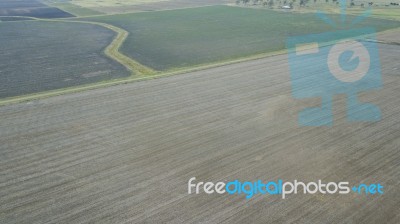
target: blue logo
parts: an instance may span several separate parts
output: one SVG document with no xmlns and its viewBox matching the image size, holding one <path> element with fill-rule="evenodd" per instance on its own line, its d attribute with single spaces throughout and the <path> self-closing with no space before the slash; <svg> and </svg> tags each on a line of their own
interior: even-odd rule
<svg viewBox="0 0 400 224">
<path fill-rule="evenodd" d="M 379 107 L 370 103 L 364 103 L 359 101 L 358 96 L 360 92 L 382 88 L 381 72 L 378 48 L 376 41 L 375 29 L 366 27 L 357 29 L 338 29 L 332 32 L 291 37 L 287 38 L 287 44 L 293 97 L 297 99 L 313 98 L 317 97 L 321 99 L 321 105 L 318 107 L 307 108 L 299 112 L 298 123 L 302 126 L 333 126 L 332 99 L 336 94 L 347 94 L 347 99 L 346 107 L 347 109 L 347 120 L 351 122 L 369 122 L 381 120 L 381 113 Z M 332 26 L 336 27 L 336 24 L 332 21 L 323 13 L 316 13 L 319 17 Z M 342 1 L 342 22 L 345 22 L 345 1 Z M 360 22 L 368 13 L 354 19 L 353 24 Z"/>
<path fill-rule="evenodd" d="M 352 191 L 360 195 L 380 195 L 384 194 L 384 187 L 380 183 L 355 185 L 351 188 L 348 181 L 334 182 L 324 182 L 321 180 L 314 182 L 303 182 L 296 180 L 292 182 L 285 182 L 281 179 L 274 181 L 264 181 L 259 179 L 255 181 L 248 181 L 242 182 L 237 180 L 226 182 L 219 182 L 215 183 L 210 181 L 205 183 L 201 181 L 196 183 L 196 177 L 191 177 L 188 182 L 188 194 L 199 194 L 203 192 L 207 194 L 217 194 L 244 195 L 247 200 L 258 194 L 265 195 L 279 195 L 285 200 L 290 194 L 314 194 L 319 193 L 323 195 L 330 194 L 328 195 L 337 194 L 348 194 Z"/>
</svg>

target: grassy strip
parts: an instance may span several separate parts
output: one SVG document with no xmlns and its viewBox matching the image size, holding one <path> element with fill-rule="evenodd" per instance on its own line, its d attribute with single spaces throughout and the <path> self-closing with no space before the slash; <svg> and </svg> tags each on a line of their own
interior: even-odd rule
<svg viewBox="0 0 400 224">
<path fill-rule="evenodd" d="M 108 24 L 96 22 L 84 22 L 82 23 L 87 23 L 99 25 L 107 28 L 117 33 L 117 35 L 111 43 L 107 46 L 104 53 L 121 64 L 123 65 L 132 72 L 132 75 L 140 75 L 138 76 L 146 75 L 150 75 L 155 73 L 156 72 L 152 69 L 143 65 L 129 57 L 121 53 L 119 50 L 125 41 L 129 34 L 128 32 L 122 29 Z M 76 22 L 78 21 L 74 21 L 72 22 Z"/>
<path fill-rule="evenodd" d="M 62 20 L 62 22 L 84 23 L 102 26 L 113 31 L 117 33 L 117 35 L 110 44 L 106 47 L 105 52 L 106 55 L 123 65 L 132 72 L 132 75 L 140 75 L 138 76 L 146 75 L 150 75 L 156 72 L 152 69 L 143 65 L 129 57 L 121 53 L 119 50 L 125 41 L 129 34 L 128 32 L 122 29 L 109 24 L 97 22 L 82 21 Z M 60 22 L 60 20 L 51 20 L 54 21 Z"/>
</svg>

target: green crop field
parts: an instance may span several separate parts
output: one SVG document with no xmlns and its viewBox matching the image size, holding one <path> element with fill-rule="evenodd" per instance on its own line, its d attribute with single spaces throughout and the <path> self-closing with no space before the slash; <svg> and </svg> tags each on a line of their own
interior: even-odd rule
<svg viewBox="0 0 400 224">
<path fill-rule="evenodd" d="M 115 35 L 113 31 L 97 25 L 61 22 L 29 21 L 24 21 L 20 22 L 2 22 L 0 28 L 0 98 L 16 96 L 63 88 L 129 76 L 130 72 L 123 66 L 111 59 L 105 56 L 104 49 L 111 42 Z"/>
<path fill-rule="evenodd" d="M 158 70 L 165 70 L 196 65 L 237 58 L 285 49 L 285 38 L 289 36 L 331 31 L 335 29 L 316 17 L 314 13 L 300 13 L 280 12 L 269 10 L 223 6 L 207 7 L 175 10 L 94 17 L 83 19 L 108 23 L 127 30 L 130 34 L 126 41 L 123 45 L 121 51 L 141 63 Z M 368 26 L 374 27 L 379 31 L 400 26 L 399 22 L 369 18 L 352 28 Z M 336 21 L 340 21 L 340 15 L 329 15 Z M 347 16 L 349 21 L 355 17 Z"/>
</svg>

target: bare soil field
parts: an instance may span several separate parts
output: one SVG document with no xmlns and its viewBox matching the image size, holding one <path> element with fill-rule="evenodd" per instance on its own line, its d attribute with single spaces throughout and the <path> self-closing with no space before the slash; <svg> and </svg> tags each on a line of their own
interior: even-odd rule
<svg viewBox="0 0 400 224">
<path fill-rule="evenodd" d="M 396 45 L 400 45 L 400 39 L 399 37 L 400 29 L 396 29 L 398 30 L 389 30 L 380 34 L 377 38 L 377 40 L 382 42 L 391 44 Z"/>
<path fill-rule="evenodd" d="M 2 23 L 0 27 L 0 98 L 10 97 L 85 84 L 129 76 L 130 72 L 121 65 L 106 56 L 103 51 L 106 46 L 108 46 L 116 34 L 112 31 L 96 25 L 71 23 L 36 21 L 22 21 L 20 22 Z"/>
<path fill-rule="evenodd" d="M 399 73 L 400 45 L 379 44 L 384 85 L 381 90 L 360 94 L 361 100 L 378 104 L 382 111 L 382 120 L 374 123 L 350 123 L 346 122 L 345 97 L 337 96 L 334 101 L 334 127 L 298 127 L 297 114 L 300 109 L 318 103 L 318 99 L 299 101 L 292 99 L 287 56 L 281 55 L 180 75 L 100 89 L 0 107 L 0 156 L 0 223 L 261 223 L 399 223 L 400 217 L 400 149 L 400 77 Z M 237 195 L 187 195 L 187 181 L 194 176 L 200 181 L 211 181 L 271 179 L 314 181 L 321 179 L 328 181 L 348 181 L 352 183 L 382 183 L 385 187 L 384 195 L 291 195 L 283 201 L 280 196 L 255 196 L 249 200 Z"/>
<path fill-rule="evenodd" d="M 0 16 L 24 16 L 40 18 L 62 18 L 73 17 L 73 15 L 54 7 L 50 7 L 36 0 L 0 0 Z"/>
</svg>

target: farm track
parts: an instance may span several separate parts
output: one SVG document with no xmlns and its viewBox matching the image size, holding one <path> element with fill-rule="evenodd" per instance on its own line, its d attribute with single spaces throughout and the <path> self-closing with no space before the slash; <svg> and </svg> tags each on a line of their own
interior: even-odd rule
<svg viewBox="0 0 400 224">
<path fill-rule="evenodd" d="M 384 86 L 381 90 L 360 94 L 361 100 L 378 104 L 383 112 L 383 120 L 373 123 L 350 123 L 346 122 L 345 98 L 339 95 L 334 101 L 334 126 L 329 128 L 297 127 L 297 112 L 307 106 L 318 105 L 318 99 L 300 101 L 292 99 L 287 56 L 282 55 L 218 67 L 176 76 L 99 89 L 0 107 L 0 142 L 0 203 L 0 223 L 261 223 L 280 223 L 284 222 L 307 223 L 398 223 L 400 199 L 398 188 L 400 177 L 400 108 L 398 63 L 400 46 L 380 44 Z M 385 195 L 291 195 L 284 200 L 277 196 L 256 196 L 247 201 L 244 196 L 212 195 L 187 195 L 187 181 L 194 176 L 199 181 L 224 181 L 237 179 L 245 181 L 282 179 L 288 181 L 296 179 L 300 181 L 348 181 L 353 184 L 381 182 L 385 187 Z"/>
</svg>

